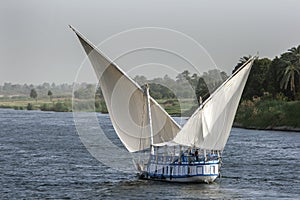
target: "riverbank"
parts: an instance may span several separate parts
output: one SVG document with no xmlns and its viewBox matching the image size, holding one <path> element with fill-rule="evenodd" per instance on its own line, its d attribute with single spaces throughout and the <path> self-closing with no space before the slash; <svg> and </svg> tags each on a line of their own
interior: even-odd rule
<svg viewBox="0 0 300 200">
<path fill-rule="evenodd" d="M 264 130 L 277 131 L 281 131 L 296 132 L 300 132 L 300 128 L 298 126 L 298 128 L 286 126 L 272 127 L 261 128 L 248 126 L 249 127 L 245 127 L 240 124 L 239 124 L 235 122 L 234 121 L 233 127 L 236 128 L 240 128 L 252 130 Z"/>
<path fill-rule="evenodd" d="M 57 98 L 52 100 L 46 99 L 41 99 L 37 101 L 31 99 L 13 100 L 7 101 L 9 100 L 1 100 L 0 103 L 0 108 L 8 108 L 18 110 L 36 110 L 47 111 L 64 112 L 68 112 L 72 111 L 72 103 L 70 99 L 68 98 Z"/>
<path fill-rule="evenodd" d="M 297 131 L 300 132 L 300 101 L 296 101 L 266 100 L 255 100 L 253 101 L 247 100 L 241 102 L 235 118 L 234 127 L 250 129 L 263 130 Z M 0 108 L 8 108 L 18 110 L 39 110 L 44 111 L 67 112 L 72 112 L 72 100 L 68 98 L 63 99 L 61 98 L 51 100 L 47 99 L 43 99 L 36 101 L 30 99 L 19 101 L 0 101 Z M 197 107 L 191 99 L 186 99 L 179 104 L 178 100 L 171 99 L 171 100 L 160 99 L 158 102 L 171 116 L 190 116 Z M 99 112 L 108 113 L 104 100 L 97 99 L 96 103 L 93 99 L 88 100 L 76 99 L 75 104 L 76 111 L 91 112 Z"/>
<path fill-rule="evenodd" d="M 89 112 L 95 112 L 108 113 L 106 105 L 103 99 L 76 99 L 72 102 L 72 98 L 54 98 L 50 101 L 49 99 L 40 99 L 37 101 L 27 98 L 29 99 L 15 100 L 0 100 L 0 108 L 8 108 L 18 110 L 39 110 L 44 111 L 67 112 L 73 112 L 73 108 L 76 111 Z M 190 99 L 181 100 L 181 104 L 177 99 L 160 99 L 156 101 L 172 116 L 190 116 L 191 112 L 195 110 L 197 103 Z M 74 108 L 71 103 L 74 103 Z"/>
<path fill-rule="evenodd" d="M 238 109 L 235 120 L 234 125 L 236 127 L 251 129 L 268 130 L 296 131 L 300 131 L 300 101 L 292 101 L 270 100 L 255 100 L 253 101 L 247 100 L 241 102 Z"/>
</svg>

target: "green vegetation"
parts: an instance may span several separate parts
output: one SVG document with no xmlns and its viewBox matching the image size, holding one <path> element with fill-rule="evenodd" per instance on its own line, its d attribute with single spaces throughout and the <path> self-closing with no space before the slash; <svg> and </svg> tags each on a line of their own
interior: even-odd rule
<svg viewBox="0 0 300 200">
<path fill-rule="evenodd" d="M 293 47 L 279 57 L 276 57 L 272 60 L 265 58 L 255 60 L 242 96 L 242 99 L 235 120 L 235 125 L 248 128 L 269 129 L 276 129 L 282 127 L 278 129 L 300 129 L 300 45 L 297 47 Z M 244 56 L 237 65 L 234 70 L 234 71 L 246 61 L 250 56 Z"/>
<path fill-rule="evenodd" d="M 247 82 L 242 98 L 244 100 L 250 100 L 254 97 L 262 97 L 267 93 L 271 94 L 273 99 L 275 99 L 277 95 L 282 94 L 287 97 L 287 101 L 300 100 L 300 44 L 298 47 L 294 47 L 288 50 L 288 52 L 283 53 L 280 57 L 276 57 L 272 60 L 265 58 L 257 59 L 255 60 Z M 234 71 L 241 65 L 244 63 L 248 56 L 243 57 L 235 68 Z"/>
<path fill-rule="evenodd" d="M 50 102 L 44 99 L 40 100 L 37 102 L 33 102 L 29 99 L 25 100 L 23 100 L 17 101 L 19 100 L 13 101 L 0 101 L 0 108 L 8 108 L 18 110 L 36 110 L 49 111 L 64 112 L 68 112 L 72 111 L 71 100 L 72 99 L 59 100 L 61 99 L 55 99 L 55 102 Z"/>
<path fill-rule="evenodd" d="M 72 111 L 71 106 L 71 101 L 69 100 L 62 101 L 60 100 L 55 103 L 44 103 L 40 106 L 40 110 L 43 111 L 47 111 L 64 112 L 68 112 Z"/>
<path fill-rule="evenodd" d="M 27 108 L 27 110 L 33 110 L 33 105 L 30 103 L 28 103 Z"/>
<path fill-rule="evenodd" d="M 246 128 L 265 129 L 272 129 L 276 128 L 280 129 L 287 129 L 300 128 L 300 122 L 299 124 L 300 114 L 300 101 L 290 101 L 290 102 L 279 100 L 262 100 L 258 99 L 255 101 L 245 100 L 240 103 L 239 109 L 236 116 L 236 121 L 235 125 Z"/>
<path fill-rule="evenodd" d="M 181 114 L 180 112 L 181 110 L 179 102 L 177 99 L 167 99 L 169 100 L 160 99 L 159 101 L 158 99 L 158 103 L 167 111 L 167 113 L 173 116 L 180 116 Z"/>
</svg>

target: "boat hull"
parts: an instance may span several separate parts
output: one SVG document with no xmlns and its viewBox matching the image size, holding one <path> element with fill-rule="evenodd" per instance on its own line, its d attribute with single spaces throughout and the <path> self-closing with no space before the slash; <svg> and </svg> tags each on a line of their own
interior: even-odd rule
<svg viewBox="0 0 300 200">
<path fill-rule="evenodd" d="M 142 179 L 158 180 L 172 182 L 197 182 L 212 183 L 219 175 L 220 163 L 218 159 L 213 161 L 205 162 L 201 162 L 190 164 L 173 164 L 157 165 L 153 163 L 148 163 L 147 170 L 139 172 L 139 177 Z"/>
<path fill-rule="evenodd" d="M 198 175 L 182 177 L 175 177 L 169 178 L 171 177 L 152 176 L 148 176 L 144 174 L 139 174 L 139 178 L 141 179 L 148 180 L 152 180 L 165 181 L 170 182 L 187 183 L 210 183 L 214 182 L 218 175 L 212 175 L 204 176 Z"/>
</svg>

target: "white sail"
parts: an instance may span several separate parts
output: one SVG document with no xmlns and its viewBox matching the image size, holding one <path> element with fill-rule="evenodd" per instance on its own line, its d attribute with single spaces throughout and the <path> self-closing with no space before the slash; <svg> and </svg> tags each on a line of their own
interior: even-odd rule
<svg viewBox="0 0 300 200">
<path fill-rule="evenodd" d="M 115 64 L 106 57 L 91 43 L 77 31 L 71 27 L 78 37 L 96 73 L 109 113 L 114 128 L 120 139 L 126 148 L 131 152 L 139 151 L 150 147 L 150 139 L 147 109 L 147 100 L 143 89 Z M 153 134 L 153 144 L 171 141 L 180 130 L 181 128 L 154 99 L 150 98 Z"/>
<path fill-rule="evenodd" d="M 254 59 L 251 59 L 219 87 L 194 113 L 183 127 L 181 131 L 177 134 L 173 141 L 174 142 L 181 145 L 188 146 L 196 147 L 204 149 L 219 150 L 223 150 L 228 139 L 238 105 L 252 65 Z"/>
</svg>

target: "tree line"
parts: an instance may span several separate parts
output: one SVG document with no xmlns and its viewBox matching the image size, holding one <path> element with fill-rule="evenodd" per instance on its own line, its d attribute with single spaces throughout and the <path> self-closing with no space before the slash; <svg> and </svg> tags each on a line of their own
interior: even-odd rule
<svg viewBox="0 0 300 200">
<path fill-rule="evenodd" d="M 273 99 L 290 100 L 300 100 L 300 45 L 289 49 L 283 53 L 279 56 L 277 56 L 273 59 L 265 58 L 260 58 L 255 60 L 243 93 L 242 99 L 250 100 L 256 97 L 268 96 Z M 234 69 L 233 72 L 236 70 L 252 56 L 243 56 L 240 60 Z"/>
<path fill-rule="evenodd" d="M 228 76 L 225 72 L 218 69 L 212 69 L 205 72 L 201 75 L 195 73 L 191 74 L 189 71 L 185 70 L 181 73 L 176 76 L 175 80 L 166 75 L 162 78 L 155 78 L 151 80 L 147 80 L 145 76 L 137 76 L 133 78 L 139 85 L 143 85 L 148 82 L 150 86 L 150 94 L 153 98 L 158 99 L 162 99 L 185 98 L 199 98 L 199 96 L 208 97 L 210 93 L 216 89 Z"/>
<path fill-rule="evenodd" d="M 186 98 L 195 98 L 195 96 L 209 96 L 209 93 L 215 89 L 228 77 L 226 73 L 221 71 L 218 69 L 213 69 L 203 73 L 200 77 L 197 73 L 191 74 L 189 71 L 185 70 L 181 73 L 180 73 L 173 79 L 167 75 L 161 78 L 154 78 L 150 80 L 143 76 L 138 75 L 133 78 L 142 88 L 146 83 L 150 85 L 150 94 L 153 98 L 158 99 L 163 99 Z M 100 87 L 93 84 L 87 84 L 80 87 L 74 91 L 74 97 L 78 99 L 89 99 L 95 97 L 99 99 L 103 99 L 103 95 Z"/>
<path fill-rule="evenodd" d="M 63 83 L 65 84 L 45 83 L 37 85 L 29 84 L 15 84 L 8 82 L 7 82 L 2 85 L 0 85 L 0 94 L 3 96 L 9 97 L 16 96 L 28 96 L 28 94 L 30 94 L 32 89 L 34 89 L 37 93 L 39 97 L 46 97 L 48 96 L 48 92 L 50 89 L 52 93 L 59 97 L 70 96 L 72 95 L 73 88 L 73 84 L 71 84 Z M 84 86 L 87 83 L 83 83 Z"/>
<path fill-rule="evenodd" d="M 242 96 L 242 100 L 252 100 L 256 98 L 263 97 L 273 99 L 289 101 L 300 100 L 300 44 L 297 47 L 293 47 L 273 59 L 265 58 L 259 58 L 255 59 L 251 70 Z M 208 98 L 211 93 L 225 80 L 228 78 L 228 75 L 224 72 L 217 69 L 213 69 L 203 73 L 202 75 L 193 74 L 191 75 L 189 71 L 184 71 L 177 76 L 175 81 L 166 75 L 164 78 L 158 78 L 148 81 L 150 84 L 150 88 L 152 91 L 151 95 L 155 98 L 159 99 L 164 98 L 169 98 L 180 97 L 189 98 L 195 95 L 199 103 L 199 98 L 202 97 L 202 101 Z M 247 61 L 252 56 L 243 56 L 234 68 L 232 72 L 233 73 Z M 142 84 L 147 81 L 145 77 L 141 76 L 137 76 L 134 78 L 138 83 Z M 166 89 L 164 85 L 170 86 Z M 175 96 L 174 92 L 178 91 Z M 189 90 L 192 86 L 193 90 Z"/>
</svg>

